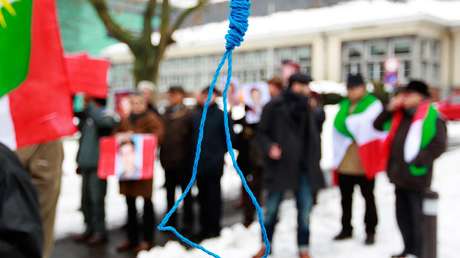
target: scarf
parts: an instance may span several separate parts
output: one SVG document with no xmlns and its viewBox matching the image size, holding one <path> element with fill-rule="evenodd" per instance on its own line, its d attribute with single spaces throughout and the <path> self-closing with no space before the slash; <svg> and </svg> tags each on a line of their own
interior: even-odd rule
<svg viewBox="0 0 460 258">
<path fill-rule="evenodd" d="M 356 105 L 353 111 L 349 113 L 352 106 L 351 100 L 347 99 L 341 102 L 339 111 L 336 116 L 334 123 L 333 141 L 334 149 L 334 164 L 335 171 L 340 166 L 350 145 L 355 141 L 358 146 L 360 159 L 366 175 L 369 179 L 373 179 L 377 173 L 384 170 L 384 165 L 382 161 L 381 154 L 383 150 L 382 144 L 386 134 L 378 131 L 374 128 L 373 124 L 376 118 L 383 109 L 381 102 L 373 95 L 367 93 Z"/>
<path fill-rule="evenodd" d="M 428 172 L 428 168 L 424 166 L 420 167 L 412 164 L 422 149 L 426 149 L 436 136 L 437 130 L 436 124 L 439 117 L 439 113 L 433 105 L 429 101 L 425 101 L 417 108 L 413 117 L 411 125 L 404 144 L 404 161 L 409 164 L 410 173 L 414 176 L 423 176 Z M 384 145 L 385 156 L 387 161 L 389 158 L 392 144 L 395 136 L 398 130 L 404 115 L 403 111 L 399 111 L 395 113 L 390 124 L 388 125 L 389 129 L 389 133 Z"/>
</svg>

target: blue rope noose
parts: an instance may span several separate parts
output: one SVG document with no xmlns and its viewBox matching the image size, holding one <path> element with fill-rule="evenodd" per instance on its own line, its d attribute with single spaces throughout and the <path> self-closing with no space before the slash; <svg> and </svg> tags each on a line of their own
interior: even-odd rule
<svg viewBox="0 0 460 258">
<path fill-rule="evenodd" d="M 227 102 L 228 90 L 231 82 L 232 74 L 232 60 L 233 50 L 241 45 L 244 40 L 244 37 L 249 25 L 248 20 L 250 13 L 250 0 L 231 0 L 230 6 L 231 10 L 229 19 L 230 23 L 228 32 L 226 36 L 226 50 L 221 59 L 217 68 L 211 84 L 201 118 L 192 175 L 191 179 L 185 190 L 176 202 L 173 207 L 165 216 L 159 225 L 157 230 L 170 232 L 177 236 L 180 240 L 191 247 L 198 249 L 211 256 L 216 258 L 220 258 L 220 256 L 208 250 L 202 246 L 190 240 L 178 232 L 176 228 L 167 225 L 170 218 L 176 211 L 181 203 L 189 193 L 191 189 L 194 185 L 196 180 L 201 153 L 202 142 L 204 135 L 204 128 L 209 107 L 217 80 L 225 63 L 228 61 L 228 75 L 223 93 L 224 113 L 224 122 L 227 148 L 232 161 L 232 163 L 242 182 L 243 187 L 249 196 L 256 210 L 261 228 L 263 240 L 266 248 L 264 258 L 268 257 L 270 250 L 270 245 L 264 224 L 263 212 L 256 198 L 250 188 L 236 160 L 236 156 L 233 149 L 228 118 L 228 109 Z"/>
</svg>

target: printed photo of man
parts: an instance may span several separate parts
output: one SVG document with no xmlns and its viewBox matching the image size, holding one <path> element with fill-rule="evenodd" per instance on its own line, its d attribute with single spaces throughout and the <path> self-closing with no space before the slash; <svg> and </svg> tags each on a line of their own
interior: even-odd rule
<svg viewBox="0 0 460 258">
<path fill-rule="evenodd" d="M 131 139 L 120 142 L 118 149 L 117 159 L 119 166 L 117 166 L 117 174 L 120 180 L 135 180 L 140 179 L 141 175 L 140 171 L 141 172 L 137 154 L 135 141 Z"/>
</svg>

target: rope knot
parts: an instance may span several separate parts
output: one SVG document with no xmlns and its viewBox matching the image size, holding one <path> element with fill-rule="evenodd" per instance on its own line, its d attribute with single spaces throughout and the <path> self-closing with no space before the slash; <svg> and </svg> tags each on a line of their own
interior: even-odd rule
<svg viewBox="0 0 460 258">
<path fill-rule="evenodd" d="M 249 0 L 231 0 L 230 7 L 231 10 L 229 19 L 230 23 L 228 32 L 226 36 L 226 49 L 230 51 L 234 49 L 235 47 L 239 47 L 244 40 L 244 37 L 249 25 L 248 21 L 250 13 L 250 9 L 251 5 Z"/>
</svg>

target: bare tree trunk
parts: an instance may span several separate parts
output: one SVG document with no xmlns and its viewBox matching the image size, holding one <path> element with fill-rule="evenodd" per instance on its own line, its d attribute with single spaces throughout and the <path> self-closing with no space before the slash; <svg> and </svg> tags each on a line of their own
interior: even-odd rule
<svg viewBox="0 0 460 258">
<path fill-rule="evenodd" d="M 143 47 L 131 49 L 135 58 L 134 61 L 133 73 L 136 86 L 140 81 L 150 81 L 157 84 L 158 75 L 159 71 L 159 64 L 161 59 L 158 55 L 158 48 L 154 46 L 147 48 Z"/>
<path fill-rule="evenodd" d="M 146 7 L 143 16 L 143 29 L 140 37 L 137 37 L 117 23 L 110 13 L 109 8 L 107 4 L 107 0 L 89 0 L 100 18 L 109 34 L 119 41 L 127 44 L 131 50 L 134 56 L 134 64 L 133 73 L 136 86 L 139 82 L 144 80 L 156 83 L 159 76 L 160 63 L 168 46 L 174 42 L 172 38 L 173 33 L 177 30 L 190 15 L 204 6 L 209 0 L 199 0 L 196 5 L 182 11 L 174 21 L 171 21 L 171 8 L 169 4 L 169 0 L 164 0 L 160 3 L 157 3 L 157 0 L 150 0 L 146 1 Z M 161 5 L 161 24 L 159 30 L 161 37 L 160 42 L 156 45 L 152 45 L 151 36 L 153 32 L 152 19 L 155 15 L 157 5 Z"/>
</svg>

